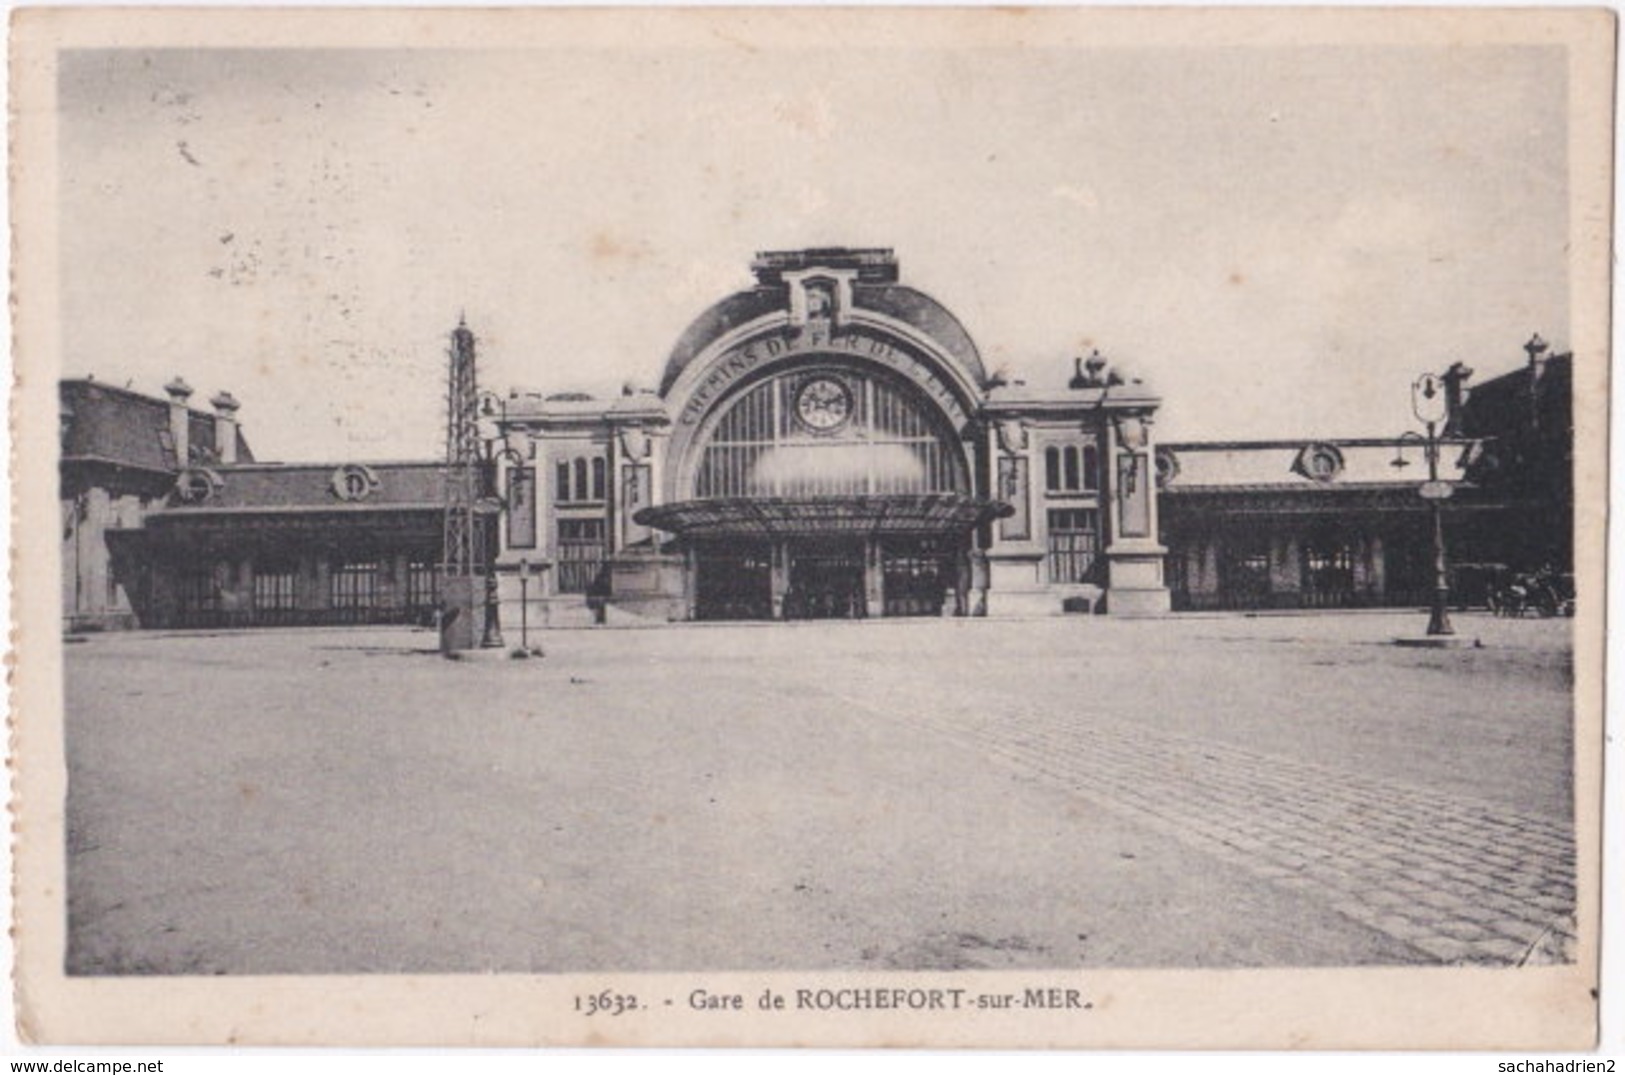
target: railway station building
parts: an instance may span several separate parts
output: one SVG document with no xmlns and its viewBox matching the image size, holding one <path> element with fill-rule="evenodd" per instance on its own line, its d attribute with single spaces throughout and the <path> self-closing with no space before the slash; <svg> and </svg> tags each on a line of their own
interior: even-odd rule
<svg viewBox="0 0 1625 1075">
<path fill-rule="evenodd" d="M 748 285 L 701 312 L 673 344 L 653 384 L 600 400 L 580 392 L 515 390 L 481 395 L 483 506 L 476 543 L 504 622 L 558 626 L 648 622 L 958 616 L 1155 615 L 1181 610 L 1422 605 L 1431 584 L 1430 505 L 1417 495 L 1422 458 L 1413 436 L 1319 441 L 1156 442 L 1159 395 L 1097 354 L 1076 358 L 1048 390 L 988 370 L 970 333 L 942 303 L 907 284 L 892 250 L 833 248 L 759 253 Z M 432 622 L 438 608 L 448 470 L 444 460 L 268 463 L 254 459 L 229 391 L 214 396 L 210 412 L 190 407 L 191 388 L 177 377 L 162 400 L 86 379 L 61 382 L 64 615 L 68 630 Z M 1523 368 L 1487 381 L 1453 406 L 1439 476 L 1453 487 L 1444 518 L 1457 561 L 1569 563 L 1572 511 L 1569 357 L 1541 350 Z M 473 333 L 459 325 L 452 342 L 473 352 Z"/>
<path fill-rule="evenodd" d="M 1170 607 L 1157 528 L 1152 432 L 1159 399 L 1147 386 L 1113 372 L 1100 357 L 1079 362 L 1067 389 L 1043 393 L 989 374 L 970 334 L 941 303 L 904 283 L 890 250 L 837 249 L 763 253 L 752 263 L 755 285 L 724 298 L 699 315 L 670 350 L 656 388 L 598 402 L 575 394 L 512 394 L 501 406 L 502 433 L 527 461 L 505 471 L 509 512 L 501 568 L 548 564 L 547 599 L 565 616 L 575 595 L 591 596 L 607 616 L 628 615 L 666 620 L 785 619 L 1027 614 L 1104 607 L 1125 615 L 1164 613 Z"/>
</svg>

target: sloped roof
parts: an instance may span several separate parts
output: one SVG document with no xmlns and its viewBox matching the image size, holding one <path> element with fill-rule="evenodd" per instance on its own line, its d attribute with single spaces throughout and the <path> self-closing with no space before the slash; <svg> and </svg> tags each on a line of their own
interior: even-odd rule
<svg viewBox="0 0 1625 1075">
<path fill-rule="evenodd" d="M 733 329 L 771 313 L 786 311 L 790 302 L 784 273 L 818 268 L 852 270 L 852 306 L 908 324 L 936 342 L 959 366 L 968 379 L 979 389 L 987 386 L 988 378 L 976 346 L 962 324 L 946 307 L 925 293 L 898 283 L 899 269 L 894 252 L 888 248 L 821 247 L 812 249 L 759 252 L 751 267 L 757 279 L 756 287 L 730 295 L 701 313 L 683 333 L 667 359 L 658 391 L 664 397 L 691 363 L 718 338 Z"/>
<path fill-rule="evenodd" d="M 890 317 L 921 330 L 954 358 L 974 384 L 981 388 L 987 384 L 986 372 L 977 349 L 968 332 L 949 310 L 927 294 L 901 284 L 869 285 L 860 283 L 853 288 L 853 306 Z M 767 314 L 785 310 L 788 302 L 784 288 L 760 287 L 736 293 L 711 306 L 689 325 L 668 358 L 660 383 L 660 392 L 663 397 L 697 356 L 716 339 L 731 330 Z"/>
<path fill-rule="evenodd" d="M 1513 436 L 1527 431 L 1535 424 L 1548 431 L 1567 433 L 1572 427 L 1572 354 L 1551 355 L 1533 370 L 1527 365 L 1469 387 L 1462 414 L 1462 434 L 1468 436 Z"/>
<path fill-rule="evenodd" d="M 976 346 L 961 322 L 945 307 L 929 295 L 905 285 L 867 286 L 861 284 L 854 288 L 854 304 L 907 323 L 921 330 L 945 349 L 960 365 L 978 388 L 987 386 L 987 375 Z"/>
<path fill-rule="evenodd" d="M 439 509 L 445 502 L 445 467 L 439 462 L 413 462 L 350 464 L 322 463 L 304 464 L 260 464 L 208 468 L 221 483 L 202 501 L 185 502 L 173 497 L 162 514 L 171 517 L 228 513 L 274 513 L 296 511 L 360 513 L 390 510 Z M 335 489 L 335 476 L 346 465 L 362 466 L 377 482 L 364 497 L 354 500 L 341 499 Z"/>
<path fill-rule="evenodd" d="M 760 287 L 731 295 L 705 310 L 686 328 L 668 358 L 659 387 L 660 396 L 665 396 L 690 363 L 713 341 L 731 330 L 765 315 L 786 308 L 785 291 L 781 288 Z"/>
<path fill-rule="evenodd" d="M 1379 487 L 1414 488 L 1427 478 L 1427 467 L 1420 443 L 1375 437 L 1366 441 L 1332 440 L 1324 442 L 1309 441 L 1180 443 L 1163 446 L 1177 459 L 1178 474 L 1166 484 L 1165 493 L 1210 492 L 1229 488 L 1241 491 L 1298 488 L 1323 491 L 1354 490 Z M 1330 480 L 1320 482 L 1294 469 L 1296 459 L 1308 446 L 1317 443 L 1333 445 L 1343 460 L 1343 470 Z M 1444 444 L 1439 459 L 1439 479 L 1454 482 L 1464 479 L 1463 459 L 1467 450 L 1462 444 Z M 1395 459 L 1403 459 L 1405 466 L 1394 467 Z"/>
<path fill-rule="evenodd" d="M 64 418 L 61 448 L 62 461 L 99 461 L 158 472 L 175 472 L 180 468 L 170 434 L 169 401 L 87 379 L 72 379 L 59 382 L 60 407 Z M 215 416 L 189 408 L 189 440 L 194 449 L 190 462 L 208 462 L 214 460 Z M 240 461 L 251 462 L 254 458 L 239 426 L 237 433 L 237 456 Z"/>
</svg>

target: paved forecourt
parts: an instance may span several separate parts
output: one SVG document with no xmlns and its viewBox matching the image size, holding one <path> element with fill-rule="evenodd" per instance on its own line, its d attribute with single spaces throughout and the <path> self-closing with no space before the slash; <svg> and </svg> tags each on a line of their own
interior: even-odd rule
<svg viewBox="0 0 1625 1075">
<path fill-rule="evenodd" d="M 1387 644 L 1418 617 L 1370 614 L 1302 617 L 1193 617 L 1162 621 L 928 621 L 547 632 L 545 661 L 439 660 L 426 632 L 343 630 L 182 637 L 104 636 L 68 647 L 70 970 L 82 973 L 179 973 L 1320 965 L 1456 962 L 1506 964 L 1564 958 L 1573 939 L 1569 624 L 1461 619 L 1484 648 L 1420 652 Z"/>
</svg>

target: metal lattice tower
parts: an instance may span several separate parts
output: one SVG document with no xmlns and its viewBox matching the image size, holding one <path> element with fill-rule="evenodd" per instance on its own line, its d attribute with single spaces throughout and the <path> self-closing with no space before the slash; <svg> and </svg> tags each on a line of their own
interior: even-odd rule
<svg viewBox="0 0 1625 1075">
<path fill-rule="evenodd" d="M 479 447 L 477 425 L 477 391 L 475 337 L 462 319 L 451 335 L 448 362 L 444 538 L 442 565 L 445 576 L 472 576 L 476 569 L 475 506 Z"/>
</svg>

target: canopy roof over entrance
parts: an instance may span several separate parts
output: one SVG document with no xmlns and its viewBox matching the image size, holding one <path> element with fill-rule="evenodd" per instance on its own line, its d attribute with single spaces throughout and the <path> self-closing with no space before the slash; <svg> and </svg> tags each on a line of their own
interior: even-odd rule
<svg viewBox="0 0 1625 1075">
<path fill-rule="evenodd" d="M 852 496 L 837 498 L 727 498 L 692 500 L 644 508 L 635 515 L 636 522 L 687 537 L 801 537 L 825 535 L 937 535 L 962 533 L 986 522 L 1013 514 L 1013 508 L 1003 501 L 978 498 L 958 493 Z"/>
</svg>

